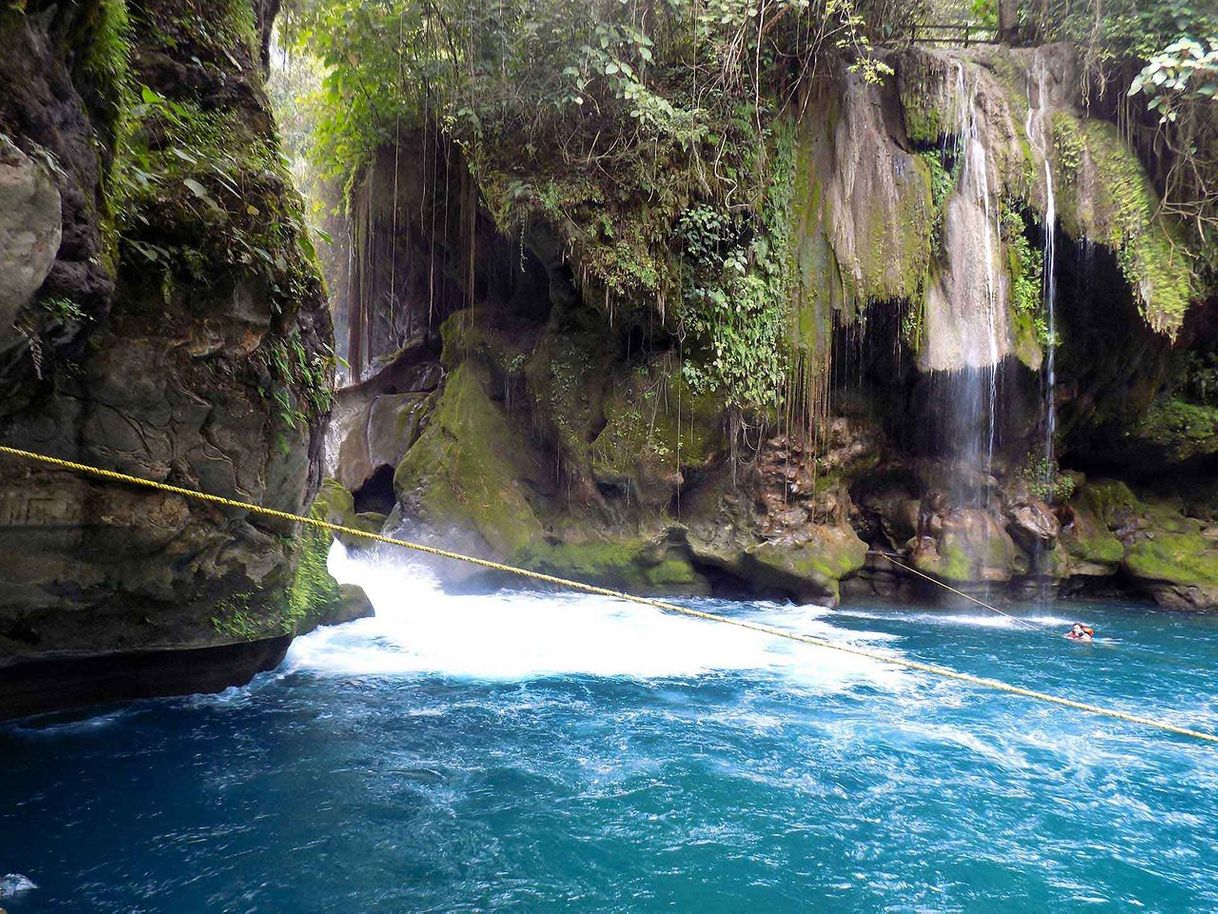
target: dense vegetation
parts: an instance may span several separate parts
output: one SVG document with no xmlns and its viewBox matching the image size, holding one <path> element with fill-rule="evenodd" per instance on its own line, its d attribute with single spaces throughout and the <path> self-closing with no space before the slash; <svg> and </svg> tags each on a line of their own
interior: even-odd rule
<svg viewBox="0 0 1218 914">
<path fill-rule="evenodd" d="M 1027 41 L 1066 41 L 1080 48 L 1087 74 L 1084 84 L 1098 106 L 1117 119 L 1145 162 L 1150 165 L 1162 195 L 1164 210 L 1185 220 L 1200 242 L 1196 247 L 1208 271 L 1218 270 L 1218 246 L 1213 243 L 1218 226 L 1218 9 L 1211 3 L 1174 0 L 1153 3 L 1131 0 L 1077 4 L 1064 0 L 1044 0 L 1023 9 L 1019 28 Z"/>
<path fill-rule="evenodd" d="M 584 299 L 600 303 L 620 322 L 660 319 L 661 332 L 682 345 L 686 378 L 697 391 L 715 391 L 741 412 L 766 413 L 781 405 L 793 364 L 786 343 L 790 322 L 793 140 L 781 116 L 800 107 L 844 67 L 874 82 L 889 72 L 874 46 L 901 40 L 914 22 L 971 19 L 997 25 L 997 4 L 893 3 L 864 0 L 593 0 L 517 0 L 471 4 L 458 0 L 295 0 L 285 9 L 280 42 L 298 59 L 296 74 L 317 75 L 292 116 L 313 120 L 309 154 L 314 170 L 340 183 L 357 174 L 378 148 L 396 145 L 405 131 L 433 138 L 464 163 L 503 233 L 520 239 L 540 220 L 556 232 L 580 275 Z M 1083 52 L 1089 99 L 1121 122 L 1155 172 L 1167 211 L 1188 221 L 1202 252 L 1218 212 L 1214 48 L 1200 41 L 1218 32 L 1216 16 L 1181 4 L 1045 2 L 1023 6 L 1006 36 L 1022 42 L 1070 41 Z M 1016 291 L 1031 322 L 1039 269 L 1031 251 L 1022 253 L 1027 281 Z"/>
</svg>

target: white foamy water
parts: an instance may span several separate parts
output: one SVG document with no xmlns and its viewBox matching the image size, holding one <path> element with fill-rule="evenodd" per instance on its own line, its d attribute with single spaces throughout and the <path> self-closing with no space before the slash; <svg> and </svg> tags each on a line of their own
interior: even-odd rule
<svg viewBox="0 0 1218 914">
<path fill-rule="evenodd" d="M 769 671 L 820 689 L 848 688 L 860 683 L 900 689 L 911 679 L 910 674 L 882 663 L 737 628 L 670 615 L 656 609 L 592 595 L 508 590 L 486 595 L 445 594 L 427 570 L 396 552 L 365 551 L 353 555 L 337 542 L 330 552 L 329 569 L 337 581 L 362 585 L 377 611 L 374 617 L 323 629 L 293 642 L 287 668 L 326 676 L 433 674 L 485 680 L 520 680 L 555 675 L 647 678 L 688 677 L 728 670 Z M 825 621 L 827 609 L 764 603 L 733 606 L 733 616 L 838 642 L 861 645 L 891 653 L 894 636 L 876 632 L 843 631 Z"/>
<path fill-rule="evenodd" d="M 945 626 L 967 626 L 989 628 L 1013 629 L 1025 624 L 1066 631 L 1077 619 L 1044 614 L 1011 616 L 987 612 L 975 614 L 952 611 L 934 612 L 910 612 L 894 611 L 882 613 L 851 609 L 837 611 L 840 615 L 877 621 L 898 620 Z"/>
</svg>

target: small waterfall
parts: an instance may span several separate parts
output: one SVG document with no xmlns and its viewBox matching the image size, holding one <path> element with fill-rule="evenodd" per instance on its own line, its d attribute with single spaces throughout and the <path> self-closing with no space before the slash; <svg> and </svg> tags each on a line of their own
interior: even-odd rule
<svg viewBox="0 0 1218 914">
<path fill-rule="evenodd" d="M 1024 127 L 1030 142 L 1041 154 L 1044 164 L 1046 195 L 1044 220 L 1043 271 L 1042 285 L 1047 331 L 1044 371 L 1044 450 L 1046 482 L 1051 484 L 1054 473 L 1056 424 L 1055 377 L 1056 324 L 1055 317 L 1056 292 L 1055 249 L 1056 204 L 1049 144 L 1050 132 L 1044 129 L 1043 120 L 1050 116 L 1048 97 L 1046 68 L 1038 56 L 1033 59 L 1028 78 L 1028 108 Z M 1036 108 L 1033 107 L 1032 88 L 1033 73 L 1037 83 Z"/>
<path fill-rule="evenodd" d="M 995 248 L 1000 236 L 1000 212 L 992 190 L 989 164 L 977 102 L 979 77 L 975 77 L 969 87 L 963 62 L 956 62 L 957 135 L 956 158 L 962 164 L 958 191 L 981 208 L 982 238 L 970 240 L 983 248 L 982 264 L 957 263 L 955 269 L 973 270 L 980 266 L 984 271 L 983 309 L 980 332 L 963 354 L 965 363 L 961 375 L 960 399 L 953 411 L 955 415 L 957 456 L 968 469 L 982 477 L 969 487 L 972 500 L 983 507 L 988 499 L 987 477 L 991 475 L 997 427 L 998 375 L 1004 352 L 1000 342 L 1000 312 L 1003 307 L 1003 296 L 995 256 Z"/>
</svg>

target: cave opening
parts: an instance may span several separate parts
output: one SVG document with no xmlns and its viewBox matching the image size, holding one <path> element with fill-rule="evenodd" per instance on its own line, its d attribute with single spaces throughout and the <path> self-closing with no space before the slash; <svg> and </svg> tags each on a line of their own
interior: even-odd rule
<svg viewBox="0 0 1218 914">
<path fill-rule="evenodd" d="M 355 513 L 389 514 L 397 503 L 393 486 L 394 470 L 392 466 L 385 464 L 378 467 L 364 483 L 352 493 Z"/>
</svg>

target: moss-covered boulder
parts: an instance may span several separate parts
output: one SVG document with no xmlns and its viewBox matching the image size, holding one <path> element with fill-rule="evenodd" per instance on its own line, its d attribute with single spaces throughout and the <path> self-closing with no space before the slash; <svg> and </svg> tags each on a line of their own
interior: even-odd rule
<svg viewBox="0 0 1218 914">
<path fill-rule="evenodd" d="M 778 591 L 789 594 L 799 601 L 834 606 L 840 601 L 840 579 L 861 570 L 867 556 L 867 546 L 849 526 L 814 525 L 806 541 L 798 544 L 764 543 L 746 549 L 738 565 L 745 578 L 761 591 Z"/>
<path fill-rule="evenodd" d="M 1218 607 L 1218 543 L 1202 536 L 1199 531 L 1183 533 L 1148 533 L 1130 546 L 1121 567 L 1152 594 L 1157 602 L 1169 608 L 1192 609 Z"/>
<path fill-rule="evenodd" d="M 979 508 L 963 508 L 949 512 L 943 519 L 940 534 L 932 541 L 925 540 L 915 545 L 912 557 L 916 568 L 924 573 L 958 584 L 996 584 L 1009 582 L 1015 572 L 1019 552 L 1013 540 L 996 516 Z"/>
<path fill-rule="evenodd" d="M 600 486 L 636 499 L 654 511 L 666 507 L 684 483 L 686 473 L 703 469 L 726 450 L 721 400 L 710 394 L 695 395 L 669 361 L 649 366 L 642 366 L 613 379 L 602 402 L 603 427 L 588 448 L 593 476 Z"/>
<path fill-rule="evenodd" d="M 544 469 L 536 464 L 525 437 L 509 424 L 506 414 L 488 397 L 476 365 L 467 361 L 454 368 L 425 431 L 397 466 L 394 477 L 394 491 L 405 515 L 420 523 L 425 532 L 456 550 L 505 561 L 543 540 L 544 530 L 526 496 L 528 481 L 544 474 Z M 468 576 L 469 571 L 446 566 L 440 570 L 448 578 Z"/>
<path fill-rule="evenodd" d="M 329 523 L 370 533 L 382 533 L 387 516 L 373 512 L 356 512 L 352 493 L 334 479 L 327 479 L 322 482 L 312 508 L 312 515 Z M 336 533 L 335 536 L 349 548 L 358 548 L 367 546 L 372 541 L 347 533 Z"/>
<path fill-rule="evenodd" d="M 1218 547 L 1213 528 L 1205 520 L 1186 514 L 1186 503 L 1178 497 L 1150 493 L 1141 498 L 1126 483 L 1113 480 L 1093 480 L 1083 485 L 1070 503 L 1074 520 L 1062 536 L 1072 558 L 1072 574 L 1089 575 L 1110 574 L 1117 569 L 1142 591 L 1165 607 L 1180 609 L 1212 608 L 1218 606 Z"/>
<path fill-rule="evenodd" d="M 1180 398 L 1168 398 L 1153 403 L 1126 432 L 1128 446 L 1140 450 L 1142 465 L 1169 463 L 1180 464 L 1218 455 L 1218 407 L 1190 402 Z"/>
<path fill-rule="evenodd" d="M 1070 557 L 1070 574 L 1082 577 L 1105 577 L 1115 573 L 1125 554 L 1124 545 L 1113 532 L 1132 518 L 1132 507 L 1137 500 L 1123 483 L 1097 481 L 1085 483 L 1070 502 L 1071 518 L 1062 531 L 1061 540 Z"/>
</svg>

